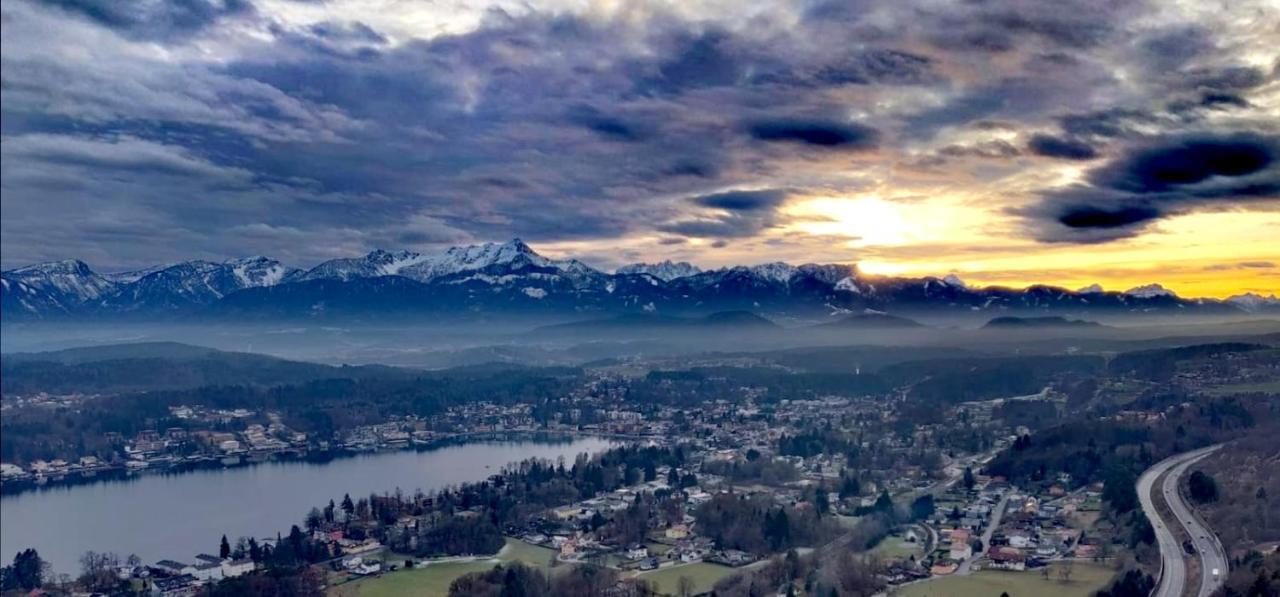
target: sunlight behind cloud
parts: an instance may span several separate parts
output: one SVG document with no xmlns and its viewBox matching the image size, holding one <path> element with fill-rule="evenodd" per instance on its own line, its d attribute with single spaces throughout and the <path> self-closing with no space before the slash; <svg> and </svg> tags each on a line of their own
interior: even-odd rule
<svg viewBox="0 0 1280 597">
<path fill-rule="evenodd" d="M 818 235 L 843 236 L 854 240 L 854 245 L 897 245 L 930 238 L 929 223 L 912 214 L 906 213 L 907 206 L 896 204 L 874 197 L 854 198 L 817 198 L 801 201 L 789 210 L 789 214 L 796 219 L 793 229 L 809 234 Z"/>
</svg>

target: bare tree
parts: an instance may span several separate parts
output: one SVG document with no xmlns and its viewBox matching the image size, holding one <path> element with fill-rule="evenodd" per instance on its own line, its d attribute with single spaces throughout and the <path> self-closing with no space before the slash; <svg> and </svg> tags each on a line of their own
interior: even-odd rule
<svg viewBox="0 0 1280 597">
<path fill-rule="evenodd" d="M 115 573 L 120 564 L 119 557 L 115 554 L 107 552 L 100 552 L 87 551 L 80 558 L 82 573 L 78 580 L 88 590 L 96 592 L 108 592 L 117 585 L 119 580 Z"/>
</svg>

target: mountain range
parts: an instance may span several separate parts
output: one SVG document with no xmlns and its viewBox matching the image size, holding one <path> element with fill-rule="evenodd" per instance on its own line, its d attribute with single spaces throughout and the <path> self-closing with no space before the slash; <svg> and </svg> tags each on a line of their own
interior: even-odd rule
<svg viewBox="0 0 1280 597">
<path fill-rule="evenodd" d="M 896 314 L 950 312 L 983 314 L 1192 313 L 1201 315 L 1280 312 L 1280 298 L 1247 294 L 1223 300 L 1180 297 L 1156 284 L 1121 292 L 1105 291 L 1096 285 L 1076 291 L 1041 284 L 1025 288 L 971 287 L 955 276 L 911 278 L 863 275 L 854 265 L 773 263 L 705 270 L 687 263 L 633 264 L 608 273 L 574 259 L 549 259 L 519 240 L 454 247 L 437 254 L 376 250 L 362 257 L 329 260 L 305 271 L 262 256 L 217 262 L 197 260 L 127 272 L 97 273 L 79 259 L 50 262 L 0 272 L 0 311 L 5 321 L 140 318 L 306 318 L 397 316 L 409 317 L 442 314 L 490 315 L 532 313 L 565 314 L 701 316 L 722 311 L 752 311 L 784 316 L 803 316 L 892 312 Z"/>
</svg>

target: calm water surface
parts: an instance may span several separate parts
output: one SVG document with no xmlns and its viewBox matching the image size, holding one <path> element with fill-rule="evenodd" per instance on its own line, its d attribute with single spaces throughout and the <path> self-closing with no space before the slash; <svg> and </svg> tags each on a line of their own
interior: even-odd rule
<svg viewBox="0 0 1280 597">
<path fill-rule="evenodd" d="M 144 475 L 126 482 L 109 482 L 27 492 L 0 498 L 0 559 L 7 564 L 19 550 L 34 546 L 57 573 L 79 574 L 78 557 L 87 550 L 116 552 L 123 557 L 135 552 L 148 564 L 164 558 L 190 562 L 197 553 L 215 553 L 224 532 L 233 542 L 240 536 L 272 537 L 302 522 L 308 510 L 349 493 L 354 498 L 401 489 L 406 493 L 484 479 L 509 463 L 533 457 L 552 459 L 563 456 L 571 463 L 576 454 L 606 450 L 612 442 L 598 438 L 578 438 L 571 442 L 553 443 L 526 441 L 471 443 L 422 452 L 404 451 L 363 455 L 320 464 L 297 462 L 276 462 L 231 469 L 199 471 L 175 475 Z"/>
</svg>

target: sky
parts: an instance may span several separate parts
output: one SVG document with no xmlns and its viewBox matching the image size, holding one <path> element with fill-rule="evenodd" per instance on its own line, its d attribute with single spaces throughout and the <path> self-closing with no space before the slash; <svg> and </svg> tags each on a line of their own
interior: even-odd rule
<svg viewBox="0 0 1280 597">
<path fill-rule="evenodd" d="M 521 238 L 549 257 L 573 256 L 606 270 L 634 261 L 687 260 L 705 268 L 776 261 L 856 263 L 869 274 L 959 275 L 971 284 L 1129 287 L 1157 281 L 1187 297 L 1280 292 L 1280 4 L 1270 0 L 1062 0 L 872 1 L 634 0 L 6 0 L 0 8 L 0 263 L 5 269 L 44 260 L 80 258 L 102 272 L 176 261 L 267 255 L 299 268 L 380 248 L 435 251 L 451 245 Z"/>
</svg>

